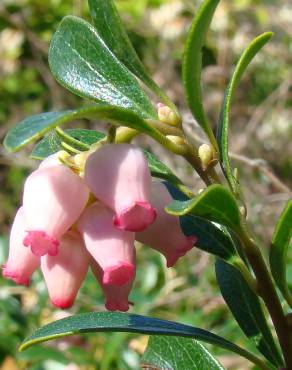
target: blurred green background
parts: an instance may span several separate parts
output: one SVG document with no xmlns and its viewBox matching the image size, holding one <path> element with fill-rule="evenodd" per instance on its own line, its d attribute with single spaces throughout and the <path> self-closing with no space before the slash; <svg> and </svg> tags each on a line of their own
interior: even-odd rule
<svg viewBox="0 0 292 370">
<path fill-rule="evenodd" d="M 215 17 L 204 53 L 204 91 L 206 108 L 215 128 L 224 91 L 234 64 L 243 49 L 253 37 L 269 29 L 275 32 L 273 39 L 252 64 L 238 89 L 232 112 L 231 145 L 232 158 L 239 171 L 248 205 L 249 221 L 263 241 L 268 245 L 275 222 L 284 204 L 291 197 L 292 175 L 292 124 L 292 5 L 290 0 L 222 0 Z M 0 277 L 0 370 L 24 369 L 41 370 L 76 370 L 80 369 L 121 370 L 139 369 L 139 359 L 147 342 L 147 337 L 124 334 L 95 334 L 36 347 L 19 355 L 17 348 L 21 340 L 35 328 L 67 314 L 103 309 L 103 297 L 93 277 L 89 275 L 72 310 L 64 313 L 53 309 L 49 302 L 41 273 L 34 276 L 30 289 L 19 287 Z M 2 141 L 7 129 L 27 116 L 44 111 L 70 108 L 82 104 L 81 99 L 74 96 L 58 85 L 50 74 L 47 62 L 48 46 L 53 33 L 64 15 L 73 14 L 90 20 L 86 0 L 0 0 L 0 133 Z M 167 270 L 163 259 L 156 252 L 139 246 L 138 251 L 138 274 L 131 298 L 135 305 L 130 311 L 180 321 L 208 329 L 241 345 L 250 346 L 227 310 L 216 286 L 212 257 L 195 249 L 177 264 L 176 268 Z M 181 81 L 181 58 L 188 27 L 200 1 L 192 0 L 120 0 L 116 2 L 130 37 L 139 55 L 157 82 L 164 88 L 179 107 L 184 118 L 186 130 L 198 144 L 205 141 L 204 137 L 185 106 Z M 10 223 L 20 202 L 23 182 L 27 175 L 37 164 L 28 158 L 31 147 L 16 154 L 9 154 L 0 146 L 0 264 L 4 263 L 7 255 L 7 241 Z M 181 159 L 171 156 L 150 140 L 140 137 L 137 142 L 151 149 L 195 190 L 203 185 Z M 246 370 L 251 368 L 249 363 L 225 352 L 212 349 L 227 369 Z M 72 126 L 99 127 L 97 122 L 78 122 Z M 288 277 L 292 283 L 292 268 L 288 269 Z"/>
</svg>

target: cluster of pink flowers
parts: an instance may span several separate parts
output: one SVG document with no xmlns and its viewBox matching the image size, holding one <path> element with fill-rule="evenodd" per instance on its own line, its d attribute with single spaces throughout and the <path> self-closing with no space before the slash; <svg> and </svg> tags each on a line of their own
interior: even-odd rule
<svg viewBox="0 0 292 370">
<path fill-rule="evenodd" d="M 85 164 L 83 178 L 69 167 L 60 162 L 57 155 L 50 156 L 26 179 L 24 190 L 22 207 L 18 210 L 11 231 L 8 261 L 3 268 L 3 275 L 19 284 L 28 285 L 33 272 L 40 267 L 44 277 L 52 303 L 59 308 L 67 308 L 72 305 L 90 266 L 100 285 L 106 298 L 106 309 L 126 311 L 130 308 L 128 298 L 135 276 L 135 239 L 161 252 L 166 258 L 168 267 L 173 266 L 177 260 L 192 248 L 197 239 L 195 236 L 186 237 L 181 230 L 178 218 L 167 214 L 164 209 L 172 199 L 163 182 L 152 182 L 147 162 L 142 151 L 131 144 L 106 144 L 88 156 Z"/>
</svg>

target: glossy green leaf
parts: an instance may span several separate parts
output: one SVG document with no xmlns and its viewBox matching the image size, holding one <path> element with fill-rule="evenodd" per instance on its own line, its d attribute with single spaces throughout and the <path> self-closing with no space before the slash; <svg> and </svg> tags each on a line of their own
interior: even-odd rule
<svg viewBox="0 0 292 370">
<path fill-rule="evenodd" d="M 283 366 L 283 362 L 273 338 L 264 314 L 258 297 L 251 289 L 239 271 L 229 264 L 222 260 L 217 260 L 216 265 L 216 274 L 218 283 L 222 294 L 234 317 L 245 334 L 255 345 L 260 352 L 275 366 Z"/>
<path fill-rule="evenodd" d="M 72 92 L 82 97 L 88 98 L 98 102 L 103 102 L 115 106 L 126 108 L 137 113 L 144 118 L 156 118 L 157 115 L 148 98 L 141 89 L 137 81 L 129 71 L 116 57 L 109 49 L 94 28 L 87 22 L 79 18 L 72 16 L 67 16 L 62 21 L 52 39 L 49 54 L 49 62 L 52 73 L 58 82 Z"/>
<path fill-rule="evenodd" d="M 216 8 L 220 0 L 205 0 L 199 9 L 192 23 L 186 43 L 183 61 L 183 80 L 185 93 L 188 104 L 193 115 L 196 119 L 199 125 L 201 126 L 208 136 L 215 148 L 217 148 L 217 144 L 207 117 L 204 110 L 201 86 L 202 60 L 202 49 L 205 43 L 206 35 Z"/>
<path fill-rule="evenodd" d="M 255 38 L 243 53 L 236 66 L 226 91 L 221 111 L 217 135 L 217 139 L 219 146 L 221 166 L 235 194 L 239 193 L 237 181 L 233 174 L 233 172 L 229 158 L 228 134 L 229 130 L 229 118 L 233 96 L 243 74 L 250 63 L 263 46 L 269 41 L 272 36 L 272 32 L 267 32 Z"/>
<path fill-rule="evenodd" d="M 63 149 L 62 144 L 62 139 L 56 131 L 52 131 L 37 144 L 33 150 L 30 156 L 32 159 L 42 160 L 50 155 L 55 153 Z M 84 150 L 89 149 L 90 145 L 91 145 L 99 141 L 105 137 L 105 134 L 94 130 L 78 129 L 69 129 L 64 131 L 66 134 L 72 137 L 80 142 L 80 144 L 84 144 L 86 147 L 80 147 L 73 146 L 77 149 Z"/>
<path fill-rule="evenodd" d="M 287 253 L 290 242 L 292 235 L 292 200 L 290 200 L 286 206 L 279 219 L 277 224 L 273 235 L 271 248 L 270 253 L 270 265 L 272 274 L 277 285 L 281 291 L 284 297 L 292 308 L 292 295 L 289 289 L 286 277 Z"/>
<path fill-rule="evenodd" d="M 152 79 L 148 74 L 145 69 L 131 43 L 122 23 L 113 0 L 89 0 L 90 13 L 94 23 L 94 25 L 98 33 L 107 46 L 124 65 L 149 88 L 166 104 L 172 106 L 173 104 L 166 95 Z"/>
<path fill-rule="evenodd" d="M 186 201 L 180 201 L 174 200 L 171 204 L 166 207 L 168 213 L 179 216 L 190 214 L 204 218 L 231 228 L 234 230 L 240 230 L 240 213 L 235 199 L 229 191 L 221 185 L 214 184 L 210 186 L 196 197 Z"/>
<path fill-rule="evenodd" d="M 221 337 L 202 329 L 170 321 L 147 317 L 139 315 L 113 312 L 93 312 L 87 313 L 79 314 L 56 321 L 49 324 L 36 330 L 30 337 L 26 338 L 20 347 L 20 351 L 24 350 L 36 344 L 51 340 L 65 337 L 77 334 L 93 332 L 126 332 L 139 333 L 153 335 L 160 335 L 179 336 L 193 338 L 208 343 L 213 344 L 238 354 L 248 359 L 256 364 L 263 364 L 256 356 Z"/>
<path fill-rule="evenodd" d="M 7 150 L 14 152 L 19 150 L 26 145 L 32 142 L 32 141 L 40 139 L 43 135 L 57 126 L 72 120 L 76 119 L 76 111 L 71 111 L 67 111 L 57 112 L 49 112 L 36 115 L 29 117 L 25 119 L 9 130 L 4 140 L 4 145 Z"/>
<path fill-rule="evenodd" d="M 143 355 L 142 360 L 143 368 L 146 367 L 154 368 L 160 370 L 166 369 L 169 370 L 215 370 L 225 370 L 222 366 L 210 353 L 205 347 L 195 340 L 186 338 L 159 336 L 152 336 L 149 340 L 145 353 Z"/>
<path fill-rule="evenodd" d="M 188 215 L 180 217 L 180 221 L 182 229 L 185 235 L 189 236 L 192 235 L 196 235 L 198 239 L 196 243 L 196 247 L 223 259 L 228 260 L 237 254 L 236 248 L 231 238 L 223 229 L 211 222 L 205 219 L 195 216 L 191 216 Z"/>
<path fill-rule="evenodd" d="M 52 112 L 44 113 L 29 117 L 22 121 L 10 130 L 6 136 L 4 142 L 4 146 L 10 151 L 17 151 L 34 140 L 38 140 L 48 132 L 58 126 L 74 120 L 87 118 L 88 119 L 103 119 L 116 124 L 126 126 L 147 134 L 159 142 L 165 142 L 165 137 L 159 131 L 152 127 L 143 119 L 133 112 L 127 110 L 122 108 L 104 104 L 95 104 L 95 105 L 84 107 L 78 109 L 59 112 Z M 170 141 L 168 145 L 172 145 Z"/>
</svg>

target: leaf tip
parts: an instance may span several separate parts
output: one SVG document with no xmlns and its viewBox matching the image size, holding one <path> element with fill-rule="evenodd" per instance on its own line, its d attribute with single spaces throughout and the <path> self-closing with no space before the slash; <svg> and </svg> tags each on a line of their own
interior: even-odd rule
<svg viewBox="0 0 292 370">
<path fill-rule="evenodd" d="M 19 147 L 15 147 L 9 143 L 10 139 L 10 133 L 8 132 L 3 141 L 3 145 L 5 149 L 11 153 L 13 153 L 19 150 L 20 149 Z"/>
</svg>

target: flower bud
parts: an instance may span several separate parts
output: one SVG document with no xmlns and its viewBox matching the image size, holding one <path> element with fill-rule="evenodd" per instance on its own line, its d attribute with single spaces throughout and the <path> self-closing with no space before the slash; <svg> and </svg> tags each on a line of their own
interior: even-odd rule
<svg viewBox="0 0 292 370">
<path fill-rule="evenodd" d="M 18 211 L 15 217 L 10 234 L 9 253 L 8 259 L 6 263 L 3 268 L 3 276 L 10 279 L 14 280 L 18 284 L 24 285 L 28 286 L 30 281 L 30 277 L 39 266 L 40 264 L 40 259 L 34 255 L 31 251 L 23 246 L 23 239 L 25 236 L 27 227 L 25 222 L 23 208 L 21 207 Z"/>
<path fill-rule="evenodd" d="M 198 152 L 198 154 L 200 159 L 203 166 L 203 168 L 207 168 L 210 162 L 212 161 L 213 157 L 213 151 L 211 147 L 207 144 L 203 144 L 199 147 Z"/>
<path fill-rule="evenodd" d="M 134 237 L 133 233 L 117 229 L 112 222 L 113 215 L 112 212 L 100 204 L 95 203 L 86 209 L 78 222 L 77 227 L 82 235 L 87 249 L 92 256 L 99 265 L 102 270 L 102 284 L 107 285 L 122 286 L 133 280 L 135 273 L 135 258 Z"/>
<path fill-rule="evenodd" d="M 165 207 L 173 200 L 164 184 L 160 182 L 153 182 L 152 187 L 151 201 L 157 210 L 157 220 L 146 230 L 142 232 L 136 233 L 136 240 L 157 250 L 165 256 L 167 261 L 167 267 L 172 267 L 180 257 L 184 256 L 193 246 L 197 240 L 197 236 L 185 236 L 181 229 L 179 217 L 167 214 L 165 211 Z"/>
<path fill-rule="evenodd" d="M 41 259 L 41 267 L 48 290 L 51 301 L 54 306 L 64 309 L 72 306 L 82 283 L 85 278 L 89 265 L 90 257 L 79 234 L 75 231 L 70 231 L 61 238 L 58 255 L 54 256 L 45 255 Z"/>
<path fill-rule="evenodd" d="M 168 135 L 165 137 L 177 145 L 185 145 L 185 141 L 182 137 L 178 136 L 170 135 Z"/>
<path fill-rule="evenodd" d="M 180 119 L 176 113 L 169 107 L 161 103 L 160 102 L 157 106 L 158 110 L 158 117 L 160 121 L 166 124 L 173 126 L 177 126 L 181 123 Z"/>
<path fill-rule="evenodd" d="M 89 194 L 89 191 L 82 179 L 67 167 L 63 165 L 42 168 L 33 172 L 27 179 L 24 186 L 23 205 L 24 212 L 27 223 L 27 234 L 23 242 L 26 247 L 30 246 L 33 253 L 38 256 L 48 255 L 56 255 L 58 251 L 59 239 L 77 221 L 87 202 Z"/>
<path fill-rule="evenodd" d="M 147 162 L 142 151 L 138 148 L 129 144 L 109 144 L 103 146 L 95 152 L 89 156 L 85 166 L 85 182 L 96 197 L 99 200 L 114 211 L 114 225 L 123 230 L 135 232 L 144 230 L 147 227 L 155 220 L 156 212 L 149 202 L 151 181 L 151 176 Z"/>
<path fill-rule="evenodd" d="M 127 283 L 122 286 L 118 286 L 109 284 L 103 284 L 103 272 L 99 265 L 94 261 L 91 264 L 91 268 L 102 289 L 105 296 L 105 306 L 107 310 L 112 311 L 121 311 L 126 312 L 129 308 L 129 302 L 128 297 L 130 293 L 133 283 L 135 275 L 133 275 L 132 279 Z"/>
</svg>

